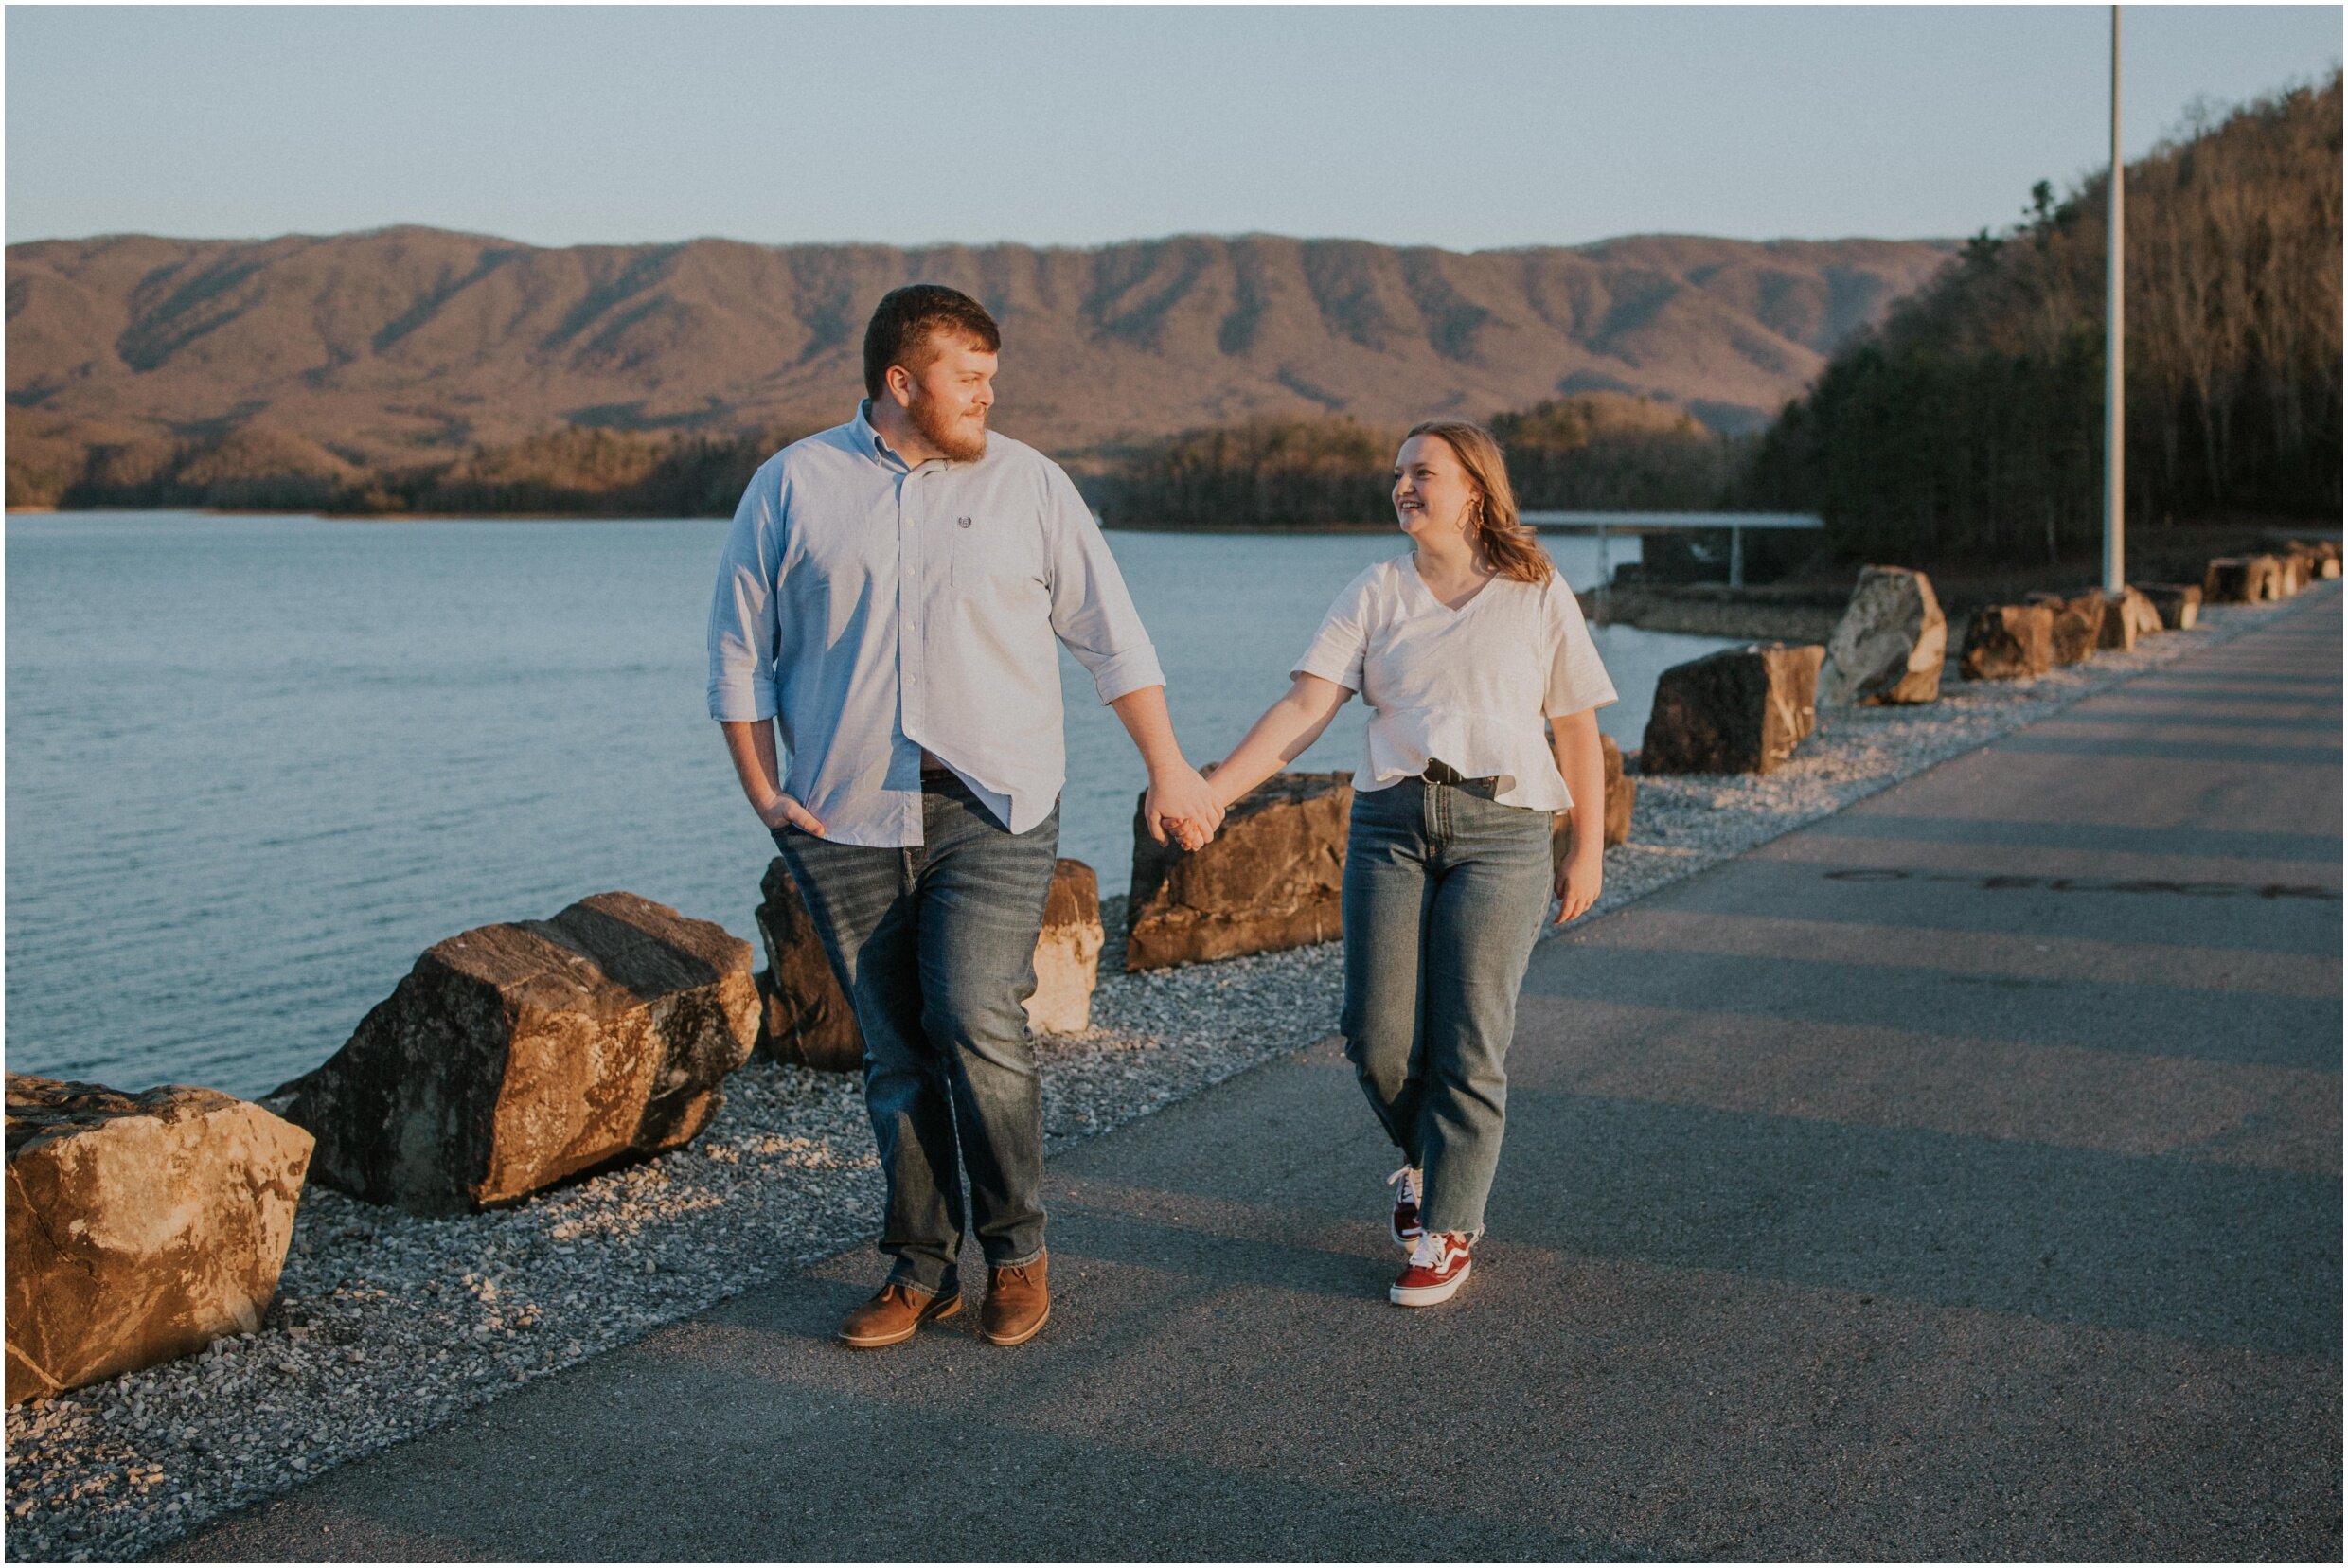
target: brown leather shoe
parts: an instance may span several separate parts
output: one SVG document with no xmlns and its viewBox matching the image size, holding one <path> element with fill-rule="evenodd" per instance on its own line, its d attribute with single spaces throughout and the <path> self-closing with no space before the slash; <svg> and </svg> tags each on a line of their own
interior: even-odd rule
<svg viewBox="0 0 2348 1568">
<path fill-rule="evenodd" d="M 847 1314 L 836 1337 L 848 1347 L 863 1349 L 878 1348 L 901 1343 L 913 1337 L 921 1325 L 949 1319 L 961 1310 L 962 1300 L 957 1291 L 926 1297 L 903 1285 L 893 1282 Z"/>
<path fill-rule="evenodd" d="M 979 1333 L 991 1344 L 1006 1346 L 1021 1345 L 1033 1338 L 1047 1322 L 1050 1312 L 1046 1256 L 1039 1256 L 1033 1262 L 1019 1267 L 990 1269 L 988 1292 L 982 1310 Z"/>
</svg>

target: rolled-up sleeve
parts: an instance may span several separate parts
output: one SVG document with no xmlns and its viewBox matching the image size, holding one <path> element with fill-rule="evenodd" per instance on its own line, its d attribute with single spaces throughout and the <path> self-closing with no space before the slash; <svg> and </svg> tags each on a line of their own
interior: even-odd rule
<svg viewBox="0 0 2348 1568">
<path fill-rule="evenodd" d="M 1107 543 L 1072 480 L 1056 465 L 1049 466 L 1043 518 L 1050 569 L 1051 622 L 1054 633 L 1093 676 L 1100 701 L 1106 705 L 1133 691 L 1165 684 L 1159 661 Z"/>
<path fill-rule="evenodd" d="M 738 508 L 719 567 L 708 628 L 710 716 L 720 722 L 772 720 L 777 712 L 774 674 L 778 634 L 776 583 L 782 547 L 780 519 L 782 501 L 778 478 L 772 465 L 756 473 Z"/>
</svg>

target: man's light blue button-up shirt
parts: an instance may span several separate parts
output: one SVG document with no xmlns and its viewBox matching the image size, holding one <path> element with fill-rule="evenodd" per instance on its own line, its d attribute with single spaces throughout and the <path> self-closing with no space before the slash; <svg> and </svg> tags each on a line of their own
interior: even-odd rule
<svg viewBox="0 0 2348 1568">
<path fill-rule="evenodd" d="M 708 633 L 710 715 L 720 722 L 776 720 L 787 757 L 784 785 L 841 843 L 897 847 L 922 842 L 920 758 L 924 749 L 955 771 L 1015 833 L 1047 817 L 1066 777 L 1056 637 L 1090 670 L 1103 704 L 1164 681 L 1157 658 L 1100 530 L 1066 472 L 1033 448 L 995 433 L 978 461 L 934 460 L 910 468 L 880 439 L 862 408 L 852 421 L 788 446 L 757 470 L 740 501 L 719 571 Z"/>
</svg>

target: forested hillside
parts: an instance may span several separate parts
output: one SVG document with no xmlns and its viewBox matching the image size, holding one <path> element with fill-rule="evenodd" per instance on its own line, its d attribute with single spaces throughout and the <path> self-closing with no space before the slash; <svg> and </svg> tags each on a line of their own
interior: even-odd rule
<svg viewBox="0 0 2348 1568">
<path fill-rule="evenodd" d="M 2108 181 L 2098 176 L 2061 202 L 2041 183 L 2027 217 L 2007 234 L 1976 236 L 1956 266 L 1833 358 L 1814 389 L 1769 429 L 1739 495 L 1750 503 L 1820 510 L 1844 553 L 2050 559 L 2098 538 L 2102 501 Z M 2326 86 L 2281 93 L 2207 123 L 2128 168 L 2126 189 L 2126 503 L 2132 526 L 2257 513 L 2337 519 L 2341 508 L 2341 82 L 2337 73 Z"/>
<path fill-rule="evenodd" d="M 1192 431 L 1127 454 L 1086 482 L 1112 522 L 1195 526 L 1392 524 L 1388 475 L 1405 426 L 1366 426 L 1347 419 L 1265 420 Z M 1503 444 L 1521 505 L 1528 508 L 1705 509 L 1721 504 L 1743 445 L 1708 428 L 1679 407 L 1618 394 L 1586 393 L 1489 417 L 1489 425 Z"/>
</svg>

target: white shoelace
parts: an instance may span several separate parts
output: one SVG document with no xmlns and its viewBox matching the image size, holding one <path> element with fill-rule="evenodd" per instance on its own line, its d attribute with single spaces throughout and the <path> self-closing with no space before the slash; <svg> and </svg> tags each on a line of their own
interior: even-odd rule
<svg viewBox="0 0 2348 1568">
<path fill-rule="evenodd" d="M 1419 1169 L 1406 1166 L 1393 1173 L 1387 1180 L 1390 1185 L 1399 1183 L 1401 1187 L 1396 1200 L 1415 1206 L 1422 1203 L 1423 1178 Z"/>
<path fill-rule="evenodd" d="M 1409 1260 L 1410 1266 L 1424 1268 L 1440 1272 L 1450 1265 L 1451 1255 L 1459 1251 L 1445 1234 L 1426 1229 L 1418 1238 Z"/>
</svg>

